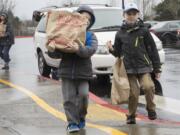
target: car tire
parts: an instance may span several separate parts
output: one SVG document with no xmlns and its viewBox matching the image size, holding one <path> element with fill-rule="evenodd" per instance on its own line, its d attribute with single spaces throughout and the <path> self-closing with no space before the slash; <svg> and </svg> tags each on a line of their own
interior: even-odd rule
<svg viewBox="0 0 180 135">
<path fill-rule="evenodd" d="M 172 40 L 171 40 L 170 36 L 166 35 L 167 36 L 164 36 L 163 40 L 163 44 L 166 46 L 170 46 L 172 44 Z"/>
<path fill-rule="evenodd" d="M 51 71 L 51 67 L 47 65 L 43 55 L 42 52 L 39 52 L 38 55 L 38 67 L 39 71 L 42 76 L 47 77 L 49 78 Z"/>
</svg>

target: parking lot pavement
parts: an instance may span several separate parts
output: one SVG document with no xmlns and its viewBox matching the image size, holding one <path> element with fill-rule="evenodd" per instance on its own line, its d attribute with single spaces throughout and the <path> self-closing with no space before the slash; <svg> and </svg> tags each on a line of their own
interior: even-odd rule
<svg viewBox="0 0 180 135">
<path fill-rule="evenodd" d="M 60 88 L 61 82 L 59 82 L 43 78 L 39 76 L 29 74 L 25 74 L 18 72 L 5 72 L 1 71 L 0 74 L 1 77 L 0 82 L 0 94 L 0 125 L 2 132 L 8 135 L 8 132 L 15 134 L 30 135 L 28 134 L 39 135 L 56 135 L 60 133 L 63 135 L 67 133 L 65 129 L 66 125 L 65 121 L 66 119 L 63 110 L 62 104 L 61 87 Z M 180 130 L 177 128 L 180 124 L 173 124 L 170 122 L 161 122 L 157 121 L 153 122 L 149 121 L 146 116 L 138 116 L 138 124 L 135 126 L 129 126 L 125 124 L 125 110 L 118 109 L 112 106 L 106 102 L 100 99 L 92 94 L 90 94 L 90 104 L 87 117 L 88 121 L 88 126 L 87 130 L 81 132 L 80 134 L 90 135 L 94 134 L 103 135 L 123 135 L 128 134 L 137 128 L 139 133 L 133 135 L 141 135 L 142 130 L 148 131 L 149 129 L 156 130 L 164 132 L 164 128 L 168 128 L 176 132 Z"/>
<path fill-rule="evenodd" d="M 62 104 L 62 98 L 60 90 L 60 82 L 56 82 L 33 75 L 26 75 L 22 73 L 17 73 L 9 71 L 6 75 L 2 71 L 0 74 L 1 78 L 0 80 L 1 86 L 0 84 L 1 91 L 0 98 L 1 96 L 0 107 L 0 114 L 2 122 L 2 128 L 4 123 L 9 123 L 5 127 L 11 128 L 20 134 L 30 134 L 27 132 L 33 130 L 33 134 L 42 135 L 40 134 L 46 135 L 55 134 L 55 135 L 60 133 L 67 134 L 65 129 L 66 125 L 65 121 L 66 119 L 63 111 Z M 105 135 L 111 133 L 115 135 L 125 135 L 121 131 L 106 125 L 101 125 L 102 121 L 107 123 L 111 121 L 121 121 L 125 119 L 124 114 L 113 111 L 110 109 L 99 105 L 91 101 L 89 108 L 89 114 L 87 117 L 89 123 L 88 124 L 87 134 L 94 134 Z"/>
</svg>

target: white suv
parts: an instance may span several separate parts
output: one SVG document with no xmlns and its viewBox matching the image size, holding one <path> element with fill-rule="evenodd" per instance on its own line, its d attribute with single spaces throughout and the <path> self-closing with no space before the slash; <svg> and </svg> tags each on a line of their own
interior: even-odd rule
<svg viewBox="0 0 180 135">
<path fill-rule="evenodd" d="M 99 43 L 98 48 L 96 54 L 92 56 L 92 61 L 93 71 L 94 75 L 100 77 L 105 75 L 108 76 L 112 74 L 112 67 L 115 62 L 115 58 L 110 54 L 106 48 L 105 43 L 110 39 L 113 43 L 114 41 L 115 35 L 119 27 L 122 22 L 122 9 L 118 7 L 97 6 L 91 6 L 91 7 L 94 11 L 96 17 L 96 21 L 94 25 L 90 30 L 94 31 Z M 59 66 L 60 59 L 54 59 L 50 58 L 47 54 L 47 50 L 45 46 L 46 40 L 46 35 L 45 31 L 46 25 L 46 14 L 47 10 L 43 10 L 44 14 L 41 18 L 41 19 L 39 23 L 35 32 L 34 39 L 35 46 L 36 52 L 38 59 L 38 64 L 39 70 L 41 75 L 45 76 L 49 76 L 51 69 L 56 68 Z M 161 63 L 164 63 L 165 59 L 165 55 L 164 50 L 163 50 L 161 41 L 153 34 L 152 35 L 156 43 L 159 53 L 161 61 Z M 63 10 L 74 11 L 78 8 L 76 7 L 56 8 L 52 10 Z"/>
</svg>

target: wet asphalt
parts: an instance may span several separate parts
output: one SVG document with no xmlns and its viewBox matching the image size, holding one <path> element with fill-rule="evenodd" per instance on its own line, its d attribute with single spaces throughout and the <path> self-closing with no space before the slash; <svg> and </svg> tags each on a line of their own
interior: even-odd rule
<svg viewBox="0 0 180 135">
<path fill-rule="evenodd" d="M 63 113 L 62 101 L 62 97 L 60 87 L 61 83 L 56 81 L 51 80 L 40 77 L 37 66 L 37 60 L 34 53 L 33 38 L 28 38 L 26 39 L 16 39 L 16 43 L 11 49 L 11 57 L 10 70 L 6 71 L 0 70 L 0 79 L 9 82 L 9 84 L 0 83 L 0 135 L 67 135 L 66 128 L 66 123 L 63 119 L 63 115 L 57 113 L 53 114 L 53 110 L 44 105 L 46 103 L 50 106 Z M 115 129 L 123 132 L 128 135 L 180 135 L 180 116 L 177 114 L 171 113 L 162 109 L 158 109 L 158 115 L 159 119 L 154 122 L 147 120 L 145 108 L 145 104 L 140 104 L 138 111 L 138 114 L 143 115 L 143 119 L 139 118 L 136 125 L 125 125 L 125 118 L 108 118 L 110 114 L 116 116 L 116 114 L 120 112 L 114 110 L 104 117 L 99 115 L 95 117 L 90 115 L 88 118 L 88 122 L 95 124 L 101 125 Z M 161 83 L 163 87 L 163 91 L 164 97 L 168 97 L 174 99 L 180 100 L 180 50 L 176 49 L 168 48 L 165 49 L 166 53 L 166 62 L 163 67 L 163 72 L 161 78 Z M 109 100 L 110 84 L 106 82 L 97 82 L 95 79 L 91 84 L 91 89 L 95 94 L 104 99 Z M 120 133 L 108 133 L 96 127 L 89 126 L 86 130 L 82 130 L 75 134 L 82 135 L 105 135 L 109 134 L 116 135 L 120 135 Z M 96 115 L 98 110 L 98 107 L 91 111 Z M 120 108 L 127 109 L 126 104 Z M 4 66 L 0 59 L 0 67 Z M 37 95 L 41 100 L 45 101 L 45 103 L 36 98 Z M 94 105 L 94 101 L 90 101 L 90 105 Z M 25 90 L 27 90 L 35 94 L 32 95 Z M 177 111 L 179 111 L 178 108 L 179 108 L 177 103 Z M 45 108 L 49 108 L 46 111 Z M 103 110 L 99 113 L 103 113 Z"/>
</svg>

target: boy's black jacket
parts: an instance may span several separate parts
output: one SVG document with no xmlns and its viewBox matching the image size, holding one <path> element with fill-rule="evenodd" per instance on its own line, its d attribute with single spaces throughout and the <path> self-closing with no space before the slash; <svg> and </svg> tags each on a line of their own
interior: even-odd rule
<svg viewBox="0 0 180 135">
<path fill-rule="evenodd" d="M 114 50 L 115 51 L 111 52 L 114 56 L 119 57 L 123 56 L 124 58 L 124 62 L 127 73 L 131 74 L 148 73 L 152 72 L 153 69 L 155 73 L 160 72 L 161 72 L 161 65 L 159 56 L 158 51 L 156 47 L 156 45 L 148 29 L 148 28 L 145 27 L 142 21 L 138 21 L 137 23 L 132 26 L 124 22 L 120 29 L 116 34 L 114 46 Z"/>
</svg>

